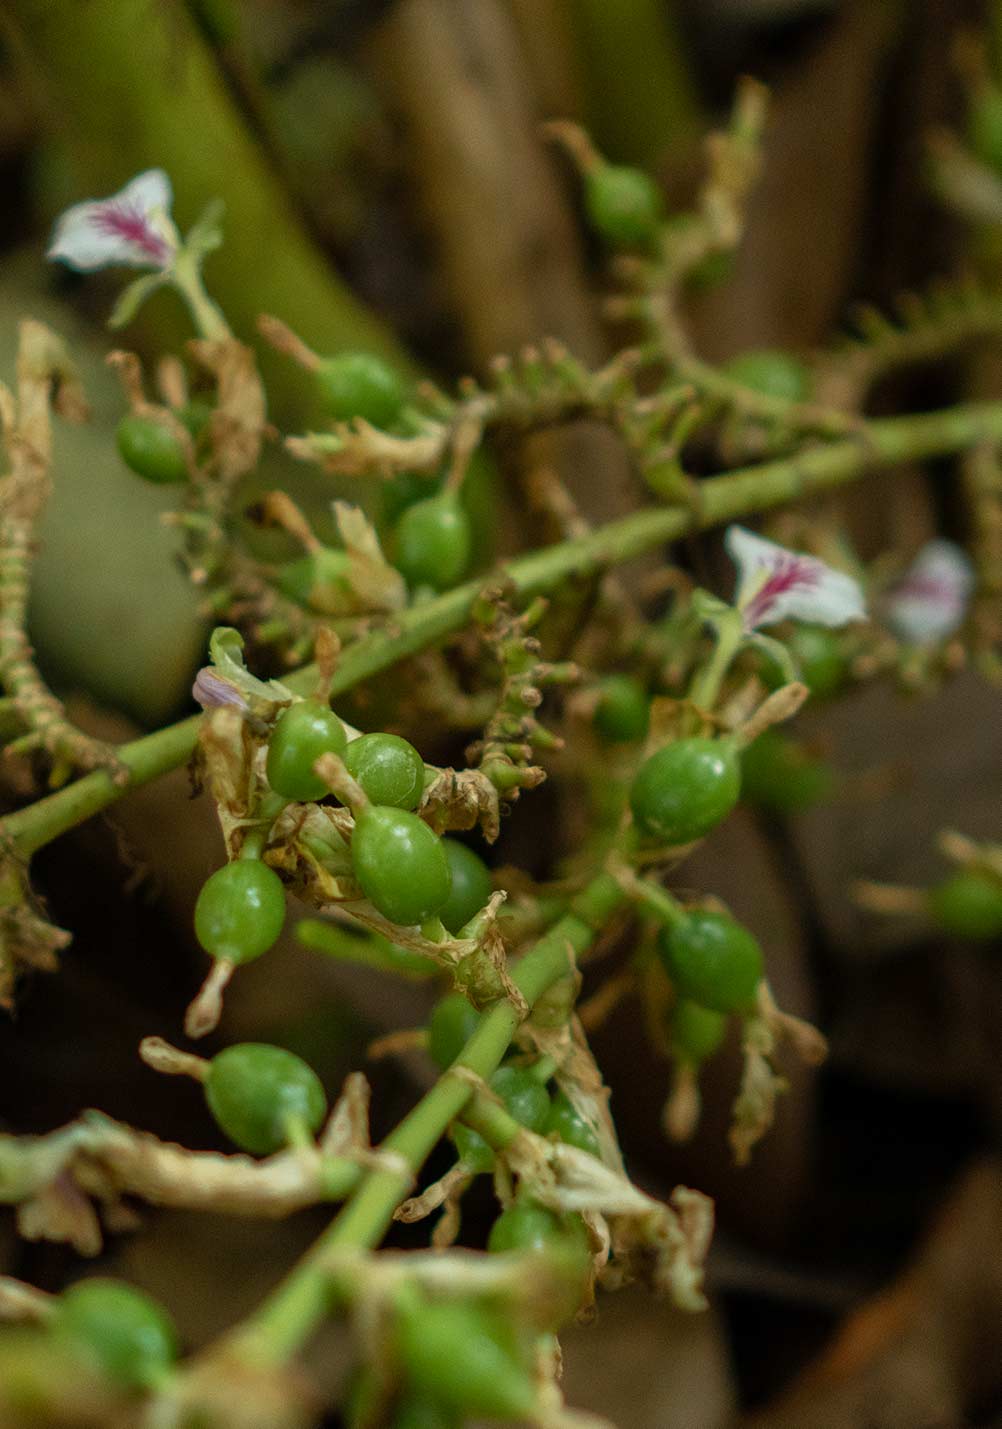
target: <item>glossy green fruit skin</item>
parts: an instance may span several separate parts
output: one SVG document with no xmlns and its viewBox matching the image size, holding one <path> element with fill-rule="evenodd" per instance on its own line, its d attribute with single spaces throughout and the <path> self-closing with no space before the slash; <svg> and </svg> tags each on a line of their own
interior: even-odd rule
<svg viewBox="0 0 1002 1429">
<path fill-rule="evenodd" d="M 604 679 L 599 686 L 600 697 L 593 715 L 594 726 L 602 738 L 611 743 L 637 742 L 645 738 L 649 729 L 650 703 L 645 687 L 635 677 L 624 674 L 614 674 Z"/>
<path fill-rule="evenodd" d="M 317 801 L 329 793 L 328 786 L 313 771 L 313 763 L 324 754 L 331 753 L 343 758 L 346 754 L 348 743 L 344 728 L 337 716 L 329 707 L 316 700 L 303 700 L 292 705 L 279 716 L 269 739 L 266 767 L 268 781 L 274 791 L 286 798 L 301 802 Z"/>
<path fill-rule="evenodd" d="M 449 865 L 441 841 L 429 827 L 410 811 L 370 804 L 357 815 L 351 845 L 351 855 L 355 875 L 367 899 L 390 921 L 405 926 L 420 924 L 444 906 L 451 888 Z"/>
<path fill-rule="evenodd" d="M 493 891 L 490 873 L 484 861 L 472 850 L 458 840 L 445 837 L 442 842 L 449 863 L 452 883 L 449 897 L 438 913 L 448 932 L 456 934 L 485 906 Z"/>
<path fill-rule="evenodd" d="M 494 1152 L 488 1143 L 478 1132 L 461 1124 L 455 1124 L 450 1134 L 458 1155 L 470 1171 L 475 1174 L 484 1174 L 493 1170 L 495 1162 Z"/>
<path fill-rule="evenodd" d="M 346 551 L 323 547 L 286 564 L 278 572 L 276 583 L 282 593 L 299 604 L 321 613 L 332 614 L 342 613 L 352 597 L 352 589 L 348 579 L 350 561 Z"/>
<path fill-rule="evenodd" d="M 411 472 L 402 472 L 381 482 L 379 491 L 380 503 L 379 519 L 384 529 L 393 529 L 404 512 L 415 504 L 441 493 L 442 478 L 439 473 Z"/>
<path fill-rule="evenodd" d="M 364 352 L 345 352 L 322 361 L 315 374 L 318 391 L 329 416 L 337 421 L 347 421 L 358 416 L 378 428 L 390 428 L 399 416 L 407 391 L 401 379 L 382 359 Z"/>
<path fill-rule="evenodd" d="M 78 1282 L 63 1293 L 57 1304 L 53 1329 L 93 1356 L 105 1374 L 119 1383 L 135 1388 L 153 1386 L 171 1366 L 178 1352 L 173 1324 L 165 1310 L 152 1298 L 128 1285 L 110 1278 L 91 1277 Z"/>
<path fill-rule="evenodd" d="M 990 939 L 1002 936 L 1002 881 L 984 872 L 973 869 L 959 869 L 929 891 L 929 908 L 934 921 L 947 932 L 965 938 L 976 939 Z"/>
<path fill-rule="evenodd" d="M 669 1017 L 668 1030 L 673 1053 L 681 1061 L 697 1066 L 718 1050 L 726 1035 L 728 1022 L 727 1015 L 682 998 L 673 1007 Z"/>
<path fill-rule="evenodd" d="M 708 910 L 694 910 L 682 921 L 660 931 L 658 951 L 679 996 L 706 1008 L 723 1013 L 746 1011 L 753 1007 L 764 969 L 761 948 L 749 931 L 728 916 Z"/>
<path fill-rule="evenodd" d="M 424 790 L 425 764 L 418 751 L 406 740 L 393 734 L 370 733 L 349 742 L 344 758 L 347 768 L 373 803 L 412 810 L 418 806 Z"/>
<path fill-rule="evenodd" d="M 564 1092 L 558 1091 L 553 1097 L 543 1128 L 544 1135 L 557 1135 L 559 1140 L 597 1157 L 600 1153 L 598 1138 L 590 1125 L 577 1111 Z"/>
<path fill-rule="evenodd" d="M 524 1126 L 535 1132 L 542 1132 L 550 1109 L 550 1097 L 545 1088 L 526 1069 L 510 1066 L 502 1066 L 491 1076 L 489 1085 L 503 1103 L 510 1115 Z"/>
<path fill-rule="evenodd" d="M 451 1065 L 479 1024 L 480 1014 L 462 994 L 454 993 L 441 998 L 433 1009 L 428 1023 L 428 1052 L 437 1065 L 443 1069 Z"/>
<path fill-rule="evenodd" d="M 775 729 L 767 729 L 742 753 L 742 799 L 747 803 L 776 813 L 789 814 L 799 812 L 831 797 L 835 786 L 835 773 L 827 763 L 812 756 L 795 740 Z"/>
<path fill-rule="evenodd" d="M 187 482 L 188 472 L 183 451 L 177 439 L 160 423 L 133 413 L 125 416 L 120 420 L 116 432 L 117 447 L 123 460 L 132 471 L 144 479 L 155 484 L 170 484 Z"/>
<path fill-rule="evenodd" d="M 807 401 L 810 395 L 810 375 L 804 364 L 790 354 L 779 350 L 762 350 L 744 353 L 728 362 L 724 369 L 726 375 L 739 383 L 767 396 L 799 403 Z"/>
<path fill-rule="evenodd" d="M 495 1221 L 489 1234 L 487 1245 L 489 1251 L 496 1253 L 519 1251 L 545 1251 L 559 1244 L 560 1248 L 580 1250 L 588 1254 L 588 1239 L 581 1217 L 575 1214 L 561 1215 L 524 1196 L 507 1207 Z"/>
<path fill-rule="evenodd" d="M 255 1155 L 269 1156 L 288 1144 L 288 1123 L 290 1119 L 305 1125 L 312 1135 L 319 1130 L 327 1111 L 327 1098 L 322 1084 L 307 1063 L 287 1049 L 263 1043 L 243 1043 L 226 1048 L 211 1060 L 204 1086 L 206 1101 L 217 1124 L 236 1145 Z"/>
<path fill-rule="evenodd" d="M 480 1306 L 430 1302 L 401 1317 L 398 1329 L 398 1349 L 408 1388 L 465 1416 L 520 1419 L 530 1413 L 535 1397 L 529 1368 L 508 1326 L 501 1319 Z"/>
<path fill-rule="evenodd" d="M 203 886 L 196 903 L 194 918 L 196 936 L 203 949 L 214 958 L 225 959 L 238 964 L 250 961 L 260 956 L 274 944 L 282 930 L 286 911 L 284 885 L 274 870 L 257 860 L 246 859 L 228 863 L 213 873 Z"/>
<path fill-rule="evenodd" d="M 469 565 L 472 549 L 472 533 L 469 518 L 454 494 L 445 492 L 410 505 L 397 523 L 395 535 L 396 565 L 411 586 L 428 586 L 440 592 L 450 588 L 461 580 Z"/>
<path fill-rule="evenodd" d="M 732 811 L 740 795 L 741 766 L 736 746 L 732 740 L 692 737 L 669 744 L 649 757 L 637 772 L 630 793 L 630 802 L 636 824 L 641 833 L 670 847 L 685 845 L 705 835 Z"/>
<path fill-rule="evenodd" d="M 592 225 L 611 245 L 630 247 L 643 246 L 653 242 L 664 215 L 664 204 L 662 194 L 653 179 L 641 170 L 626 166 L 601 164 L 585 176 L 584 189 L 585 209 Z"/>
</svg>

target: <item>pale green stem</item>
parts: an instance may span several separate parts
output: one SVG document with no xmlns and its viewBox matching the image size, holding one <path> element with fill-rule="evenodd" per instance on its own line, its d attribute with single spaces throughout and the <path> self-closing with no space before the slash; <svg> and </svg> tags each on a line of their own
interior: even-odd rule
<svg viewBox="0 0 1002 1429">
<path fill-rule="evenodd" d="M 370 1170 L 352 1198 L 304 1258 L 231 1338 L 229 1349 L 258 1363 L 280 1364 L 291 1358 L 335 1304 L 334 1271 L 337 1251 L 377 1245 L 389 1227 L 395 1209 L 411 1188 L 412 1179 L 455 1117 L 461 1113 L 473 1094 L 473 1087 L 450 1068 L 388 1137 L 380 1149 L 401 1158 L 401 1169 L 390 1167 Z M 580 956 L 625 898 L 623 892 L 609 875 L 602 873 L 574 900 L 573 911 L 563 916 L 514 969 L 513 979 L 531 1007 L 553 982 L 569 972 L 572 957 Z M 488 1011 L 452 1067 L 464 1067 L 487 1080 L 500 1064 L 518 1024 L 518 1012 L 506 999 Z"/>
<path fill-rule="evenodd" d="M 689 700 L 700 710 L 710 712 L 715 704 L 720 687 L 733 660 L 740 650 L 744 637 L 744 630 L 740 612 L 730 609 L 713 618 L 712 625 L 715 638 L 714 650 L 711 656 L 694 675 L 689 692 Z"/>
<path fill-rule="evenodd" d="M 516 595 L 526 597 L 552 590 L 574 575 L 587 573 L 640 554 L 695 530 L 706 529 L 858 480 L 868 471 L 963 451 L 982 444 L 1002 441 L 1002 402 L 966 404 L 932 413 L 869 422 L 853 437 L 700 482 L 699 511 L 688 506 L 643 510 L 575 539 L 519 557 L 502 568 Z M 195 717 L 117 749 L 118 758 L 131 775 L 128 785 L 120 786 L 104 771 L 97 771 L 1 821 L 0 834 L 14 855 L 23 858 L 72 827 L 115 802 L 130 787 L 147 782 L 186 762 L 195 745 L 200 721 Z M 464 625 L 485 582 L 481 577 L 395 617 L 391 628 L 374 632 L 350 645 L 342 654 L 331 686 L 334 698 L 378 672 L 438 642 Z M 296 692 L 311 693 L 317 678 L 316 667 L 308 666 L 285 679 Z"/>
<path fill-rule="evenodd" d="M 172 269 L 173 285 L 188 307 L 195 327 L 201 338 L 210 341 L 223 341 L 232 338 L 232 332 L 222 311 L 209 295 L 205 288 L 199 260 L 183 249 L 178 254 Z"/>
</svg>

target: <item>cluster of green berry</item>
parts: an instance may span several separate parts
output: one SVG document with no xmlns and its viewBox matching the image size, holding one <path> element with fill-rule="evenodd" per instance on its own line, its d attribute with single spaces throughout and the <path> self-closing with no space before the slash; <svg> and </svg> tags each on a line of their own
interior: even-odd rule
<svg viewBox="0 0 1002 1429">
<path fill-rule="evenodd" d="M 426 788 L 426 764 L 412 744 L 397 735 L 377 731 L 349 740 L 343 723 L 329 706 L 317 699 L 303 699 L 285 708 L 275 722 L 267 745 L 266 770 L 270 790 L 281 799 L 304 803 L 322 800 L 331 790 L 313 768 L 322 755 L 338 756 L 361 791 L 364 801 L 355 807 L 350 846 L 351 869 L 362 892 L 376 910 L 392 923 L 411 928 L 435 916 L 449 934 L 456 934 L 482 910 L 491 895 L 490 873 L 480 856 L 457 839 L 440 837 L 415 812 Z M 285 918 L 285 891 L 279 875 L 258 856 L 258 844 L 247 844 L 244 854 L 215 871 L 204 884 L 195 907 L 195 932 L 202 947 L 213 958 L 240 965 L 264 954 L 279 937 Z"/>
<path fill-rule="evenodd" d="M 495 1072 L 489 1084 L 513 1119 L 530 1130 L 575 1146 L 594 1156 L 600 1155 L 596 1133 L 561 1090 L 552 1094 L 533 1069 L 506 1062 Z M 441 1069 L 451 1066 L 477 1028 L 480 1015 L 463 995 L 455 993 L 442 998 L 433 1009 L 428 1026 L 428 1052 Z M 482 1136 L 471 1128 L 456 1123 L 451 1134 L 463 1164 L 473 1173 L 490 1172 L 494 1166 L 494 1153 Z"/>
<path fill-rule="evenodd" d="M 383 512 L 394 562 L 412 589 L 448 590 L 464 577 L 473 556 L 473 530 L 459 491 L 441 487 L 441 478 L 405 475 L 384 484 Z M 339 423 L 359 419 L 383 430 L 407 432 L 407 386 L 386 362 L 367 352 L 346 352 L 319 362 L 314 375 L 318 394 L 328 416 Z M 184 447 L 170 427 L 155 417 L 132 412 L 121 419 L 117 431 L 118 452 L 133 472 L 154 484 L 184 483 L 190 477 Z M 328 613 L 333 597 L 348 590 L 349 556 L 344 550 L 322 545 L 281 567 L 276 578 L 277 588 L 290 599 L 319 613 Z M 193 400 L 174 414 L 190 432 L 198 453 L 206 434 L 212 409 L 202 400 Z"/>
</svg>

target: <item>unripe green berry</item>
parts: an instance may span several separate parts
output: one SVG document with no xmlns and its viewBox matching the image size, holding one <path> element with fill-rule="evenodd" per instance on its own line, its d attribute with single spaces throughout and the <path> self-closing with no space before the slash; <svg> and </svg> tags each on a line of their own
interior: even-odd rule
<svg viewBox="0 0 1002 1429">
<path fill-rule="evenodd" d="M 576 1109 L 563 1091 L 558 1091 L 553 1097 L 543 1128 L 544 1135 L 557 1135 L 560 1141 L 573 1146 L 596 1157 L 600 1157 L 600 1149 L 598 1139 L 592 1127 Z"/>
<path fill-rule="evenodd" d="M 798 742 L 776 729 L 766 729 L 742 754 L 742 799 L 747 803 L 778 813 L 788 814 L 807 809 L 831 796 L 835 783 L 834 771 L 825 761 L 815 758 Z"/>
<path fill-rule="evenodd" d="M 174 1327 L 165 1310 L 151 1297 L 124 1283 L 105 1277 L 90 1277 L 76 1283 L 64 1292 L 57 1303 L 52 1327 L 54 1332 L 91 1357 L 108 1377 L 131 1388 L 154 1388 L 163 1380 L 175 1359 L 177 1348 Z"/>
<path fill-rule="evenodd" d="M 155 484 L 170 484 L 188 481 L 188 471 L 183 450 L 177 438 L 163 425 L 152 418 L 130 413 L 121 419 L 116 430 L 117 447 L 124 462 L 139 476 Z"/>
<path fill-rule="evenodd" d="M 323 754 L 331 753 L 344 758 L 347 748 L 347 737 L 341 721 L 327 705 L 313 699 L 300 701 L 290 706 L 278 718 L 269 739 L 266 767 L 268 781 L 274 791 L 286 798 L 302 802 L 311 802 L 321 799 L 329 792 L 327 784 L 313 772 L 313 765 Z"/>
<path fill-rule="evenodd" d="M 405 510 L 397 524 L 395 534 L 396 565 L 411 586 L 429 586 L 433 589 L 443 591 L 457 584 L 468 568 L 472 551 L 472 533 L 469 518 L 456 495 L 451 492 L 444 492 L 413 504 Z"/>
<path fill-rule="evenodd" d="M 322 547 L 280 567 L 276 580 L 277 588 L 290 599 L 319 613 L 330 614 L 342 613 L 354 594 L 349 578 L 350 560 L 345 551 L 326 547 Z"/>
<path fill-rule="evenodd" d="M 437 1065 L 443 1069 L 451 1065 L 480 1023 L 480 1015 L 463 994 L 453 993 L 441 998 L 433 1009 L 428 1023 L 428 1052 Z"/>
<path fill-rule="evenodd" d="M 658 941 L 658 952 L 679 996 L 711 1010 L 723 1013 L 748 1011 L 754 1006 L 757 990 L 763 976 L 763 959 L 759 944 L 750 932 L 725 914 L 704 909 L 691 912 L 678 922 L 662 929 Z"/>
<path fill-rule="evenodd" d="M 668 1029 L 672 1052 L 679 1060 L 697 1067 L 718 1050 L 726 1035 L 728 1019 L 726 1015 L 686 999 L 680 999 L 675 1004 L 669 1016 Z"/>
<path fill-rule="evenodd" d="M 376 909 L 392 922 L 405 926 L 420 924 L 442 907 L 449 896 L 451 881 L 448 861 L 440 839 L 427 824 L 411 812 L 391 807 L 369 805 L 357 813 L 351 844 L 353 869 L 363 892 Z"/>
<path fill-rule="evenodd" d="M 550 1097 L 544 1086 L 526 1069 L 512 1066 L 502 1066 L 495 1071 L 489 1082 L 491 1089 L 498 1095 L 511 1116 L 532 1131 L 542 1132 L 550 1109 Z"/>
<path fill-rule="evenodd" d="M 461 1123 L 453 1125 L 450 1135 L 456 1149 L 457 1154 L 469 1171 L 473 1174 L 484 1174 L 492 1171 L 495 1164 L 494 1151 L 483 1137 L 477 1132 Z"/>
<path fill-rule="evenodd" d="M 705 835 L 732 811 L 740 795 L 740 761 L 735 742 L 728 738 L 691 737 L 671 743 L 649 757 L 637 771 L 630 793 L 630 802 L 636 824 L 641 833 L 670 847 L 687 844 Z"/>
<path fill-rule="evenodd" d="M 450 868 L 451 878 L 451 893 L 438 914 L 449 933 L 456 934 L 486 905 L 493 891 L 491 876 L 487 866 L 477 853 L 458 840 L 446 837 L 442 842 Z"/>
<path fill-rule="evenodd" d="M 227 864 L 214 872 L 202 887 L 195 906 L 194 921 L 196 936 L 203 949 L 213 957 L 239 964 L 258 958 L 274 944 L 282 930 L 286 909 L 284 885 L 274 870 L 255 859 L 241 859 Z"/>
<path fill-rule="evenodd" d="M 584 200 L 589 222 L 613 246 L 635 247 L 648 245 L 655 239 L 664 215 L 663 197 L 655 181 L 643 171 L 632 167 L 602 163 L 586 174 L 584 180 Z"/>
<path fill-rule="evenodd" d="M 344 756 L 348 770 L 373 803 L 413 810 L 420 802 L 424 788 L 425 764 L 419 752 L 406 740 L 396 735 L 384 733 L 370 733 L 351 741 Z"/>
<path fill-rule="evenodd" d="M 937 924 L 946 931 L 960 937 L 978 940 L 1002 937 L 1002 880 L 985 871 L 971 868 L 957 870 L 928 892 L 930 914 Z"/>
<path fill-rule="evenodd" d="M 256 1155 L 268 1156 L 284 1148 L 290 1140 L 290 1127 L 304 1128 L 312 1135 L 318 1131 L 328 1111 L 325 1090 L 313 1070 L 300 1058 L 284 1048 L 262 1043 L 243 1043 L 226 1048 L 210 1061 L 204 1087 L 207 1104 L 218 1125 L 237 1146 Z"/>
<path fill-rule="evenodd" d="M 380 358 L 366 352 L 345 352 L 323 360 L 316 371 L 317 387 L 327 412 L 335 420 L 343 422 L 358 417 L 379 428 L 390 428 L 399 415 L 405 399 L 406 388 L 394 370 Z"/>
<path fill-rule="evenodd" d="M 408 1388 L 466 1416 L 522 1420 L 530 1414 L 536 1398 L 528 1357 L 505 1321 L 485 1307 L 466 1303 L 422 1303 L 401 1316 L 398 1331 L 398 1349 Z"/>
<path fill-rule="evenodd" d="M 650 701 L 644 686 L 633 676 L 625 674 L 613 674 L 602 680 L 598 688 L 599 698 L 594 711 L 593 720 L 597 732 L 609 743 L 638 742 L 647 736 L 650 716 Z"/>
</svg>

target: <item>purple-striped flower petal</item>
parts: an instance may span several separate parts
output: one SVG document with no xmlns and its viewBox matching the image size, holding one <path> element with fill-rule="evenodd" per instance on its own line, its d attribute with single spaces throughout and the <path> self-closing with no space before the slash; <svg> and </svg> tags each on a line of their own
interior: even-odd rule
<svg viewBox="0 0 1002 1429">
<path fill-rule="evenodd" d="M 242 692 L 229 681 L 219 675 L 213 667 L 209 666 L 199 670 L 192 687 L 193 698 L 205 710 L 232 707 L 246 713 L 249 709 L 249 704 Z"/>
<path fill-rule="evenodd" d="M 140 174 L 111 198 L 81 202 L 68 209 L 57 221 L 47 255 L 48 259 L 61 261 L 80 271 L 92 271 L 108 266 L 124 266 L 159 269 L 169 268 L 177 249 L 177 235 L 170 217 L 172 190 L 168 175 L 162 169 L 151 169 Z"/>
<path fill-rule="evenodd" d="M 749 631 L 790 619 L 836 628 L 867 617 L 861 587 L 851 576 L 835 570 L 819 559 L 789 550 L 734 524 L 725 533 L 725 545 L 739 572 L 735 603 L 742 615 L 745 629 Z"/>
<path fill-rule="evenodd" d="M 950 541 L 934 540 L 923 546 L 908 569 L 886 595 L 883 611 L 887 624 L 902 641 L 919 645 L 937 644 L 952 635 L 963 622 L 974 583 L 973 566 L 964 551 Z"/>
</svg>

